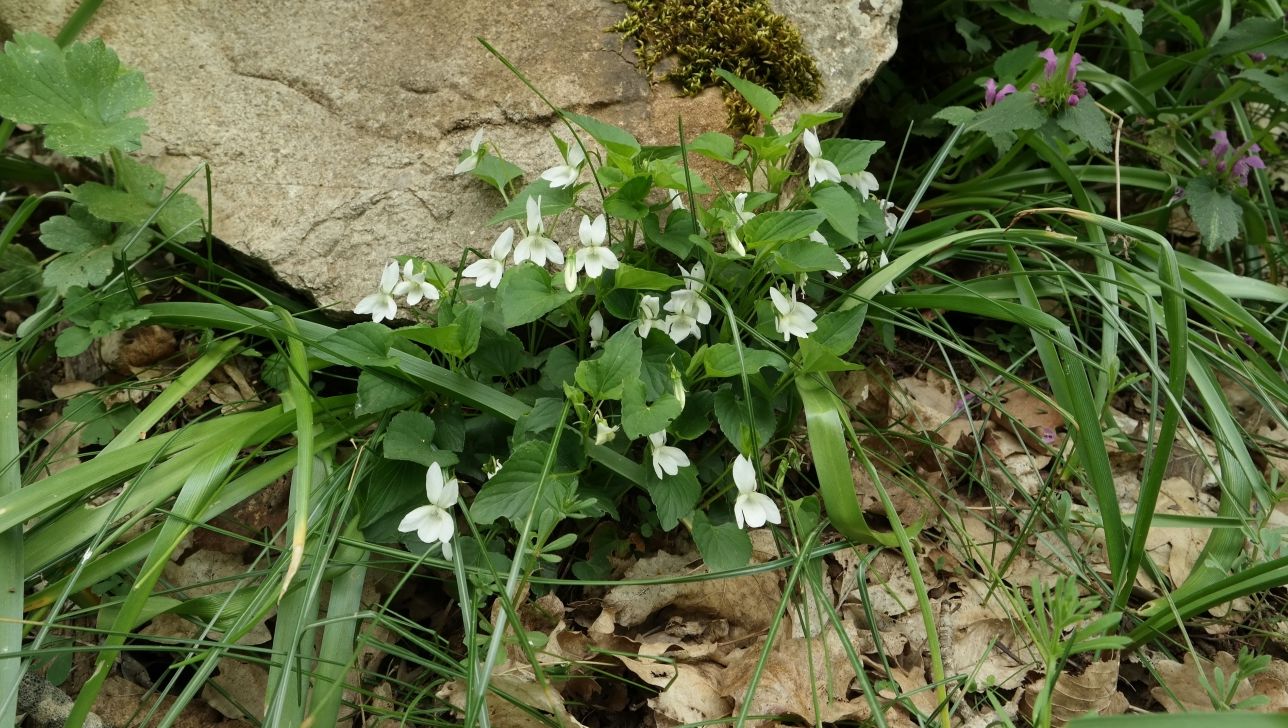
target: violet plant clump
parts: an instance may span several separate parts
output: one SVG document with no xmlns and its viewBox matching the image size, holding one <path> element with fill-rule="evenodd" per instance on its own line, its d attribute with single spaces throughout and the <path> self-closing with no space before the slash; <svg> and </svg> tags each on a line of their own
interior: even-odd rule
<svg viewBox="0 0 1288 728">
<path fill-rule="evenodd" d="M 1251 169 L 1265 169 L 1265 164 L 1259 155 L 1262 147 L 1255 143 L 1247 143 L 1238 147 L 1232 145 L 1226 130 L 1218 130 L 1213 132 L 1210 138 L 1213 144 L 1210 154 L 1200 160 L 1200 166 L 1209 172 L 1219 183 L 1228 188 L 1238 187 L 1247 188 Z"/>
<path fill-rule="evenodd" d="M 1058 113 L 1069 107 L 1075 107 L 1087 96 L 1088 90 L 1085 82 L 1076 79 L 1078 70 L 1083 60 L 1081 53 L 1073 52 L 1068 59 L 1064 74 L 1060 74 L 1061 60 L 1053 48 L 1048 47 L 1037 55 L 1045 61 L 1043 70 L 1044 80 L 1030 84 L 1030 89 L 1037 97 L 1037 104 L 1052 114 Z"/>
</svg>

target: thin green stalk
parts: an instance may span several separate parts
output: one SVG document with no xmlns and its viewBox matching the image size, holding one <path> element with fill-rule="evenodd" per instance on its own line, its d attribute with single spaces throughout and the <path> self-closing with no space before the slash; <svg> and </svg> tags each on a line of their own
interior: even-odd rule
<svg viewBox="0 0 1288 728">
<path fill-rule="evenodd" d="M 313 393 L 309 386 L 309 371 L 306 351 L 296 329 L 294 316 L 279 308 L 276 312 L 280 317 L 284 328 L 291 334 L 287 339 L 289 369 L 289 395 L 296 414 L 297 427 L 296 431 L 298 460 L 292 492 L 293 514 L 290 544 L 290 561 L 281 587 L 284 596 L 303 560 L 310 505 L 310 493 L 312 489 L 314 438 Z"/>
<path fill-rule="evenodd" d="M 16 691 L 25 667 L 16 655 L 22 652 L 24 576 L 23 571 L 23 535 L 20 523 L 0 533 L 0 552 L 6 556 L 0 560 L 0 686 L 7 686 L 0 702 L 0 728 L 11 728 L 15 725 L 17 708 Z M 2 342 L 0 346 L 0 498 L 21 488 L 21 468 L 18 423 L 17 369 L 18 347 L 15 342 Z"/>
<path fill-rule="evenodd" d="M 61 47 L 66 47 L 78 37 L 84 28 L 91 20 L 104 0 L 83 0 L 65 22 L 55 38 L 55 43 Z"/>
<path fill-rule="evenodd" d="M 345 547 L 337 551 L 332 561 L 351 561 L 344 572 L 332 582 L 326 614 L 327 620 L 319 649 L 310 707 L 303 726 L 338 726 L 338 715 L 345 686 L 345 678 L 355 655 L 355 636 L 358 622 L 354 615 L 360 610 L 362 593 L 367 571 L 368 550 L 351 547 Z M 357 518 L 350 520 L 344 533 L 355 536 L 360 534 Z"/>
</svg>

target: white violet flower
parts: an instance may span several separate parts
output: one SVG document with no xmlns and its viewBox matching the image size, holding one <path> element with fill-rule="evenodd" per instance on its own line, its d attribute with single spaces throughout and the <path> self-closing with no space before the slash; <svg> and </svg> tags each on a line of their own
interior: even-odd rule
<svg viewBox="0 0 1288 728">
<path fill-rule="evenodd" d="M 891 210 L 894 204 L 888 200 L 880 200 L 879 204 L 884 213 L 884 219 L 887 236 L 895 234 L 898 222 L 898 218 Z"/>
<path fill-rule="evenodd" d="M 609 426 L 606 420 L 597 412 L 594 414 L 594 422 L 596 427 L 595 442 L 596 445 L 603 445 L 608 443 L 615 439 L 618 426 Z"/>
<path fill-rule="evenodd" d="M 818 329 L 814 321 L 817 313 L 805 303 L 795 300 L 796 292 L 794 287 L 790 299 L 776 288 L 770 288 L 771 301 L 776 313 L 775 318 L 775 329 L 782 334 L 785 342 L 790 340 L 791 336 L 795 336 L 799 338 L 808 338 L 809 334 Z"/>
<path fill-rule="evenodd" d="M 489 258 L 480 259 L 472 263 L 462 271 L 462 277 L 474 277 L 476 287 L 489 286 L 496 289 L 502 280 L 505 260 L 512 250 L 514 234 L 513 228 L 506 228 L 498 237 L 491 249 Z"/>
<path fill-rule="evenodd" d="M 866 171 L 841 176 L 841 181 L 860 193 L 861 199 L 865 201 L 869 198 L 870 194 L 879 188 L 879 183 L 874 175 Z"/>
<path fill-rule="evenodd" d="M 747 458 L 739 453 L 732 466 L 734 482 L 739 492 L 734 505 L 734 513 L 739 528 L 758 528 L 768 523 L 781 524 L 781 516 L 775 503 L 767 495 L 756 492 L 757 481 L 754 464 Z"/>
<path fill-rule="evenodd" d="M 398 263 L 394 261 L 389 263 L 382 271 L 378 290 L 362 299 L 352 311 L 356 314 L 370 314 L 374 323 L 379 323 L 383 320 L 395 318 L 397 311 L 397 304 L 394 297 L 394 292 L 400 281 L 400 269 Z"/>
<path fill-rule="evenodd" d="M 737 217 L 739 225 L 745 224 L 755 217 L 755 213 L 746 211 L 745 206 L 748 193 L 739 193 L 734 197 L 733 204 L 735 216 Z"/>
<path fill-rule="evenodd" d="M 731 227 L 726 227 L 725 232 L 727 250 L 735 251 L 741 258 L 747 255 L 746 249 L 737 233 L 737 228 Z"/>
<path fill-rule="evenodd" d="M 448 510 L 457 504 L 459 495 L 459 486 L 456 478 L 445 476 L 439 464 L 435 462 L 428 469 L 426 475 L 426 493 L 429 504 L 413 509 L 401 521 L 397 527 L 400 532 L 416 532 L 419 539 L 426 544 L 441 543 L 444 557 L 450 560 L 452 556 L 451 539 L 454 533 L 454 521 Z"/>
<path fill-rule="evenodd" d="M 401 275 L 402 279 L 395 287 L 393 291 L 395 296 L 401 295 L 406 296 L 406 303 L 411 306 L 417 305 L 422 299 L 429 300 L 438 300 L 440 291 L 432 284 L 425 281 L 425 272 L 418 273 L 414 272 L 414 262 L 410 259 L 405 262 Z"/>
<path fill-rule="evenodd" d="M 565 262 L 563 253 L 555 242 L 544 235 L 544 225 L 541 214 L 541 197 L 529 197 L 526 205 L 527 217 L 527 233 L 514 248 L 514 259 L 516 264 L 530 260 L 538 266 L 544 266 L 548 260 L 561 265 Z"/>
<path fill-rule="evenodd" d="M 604 321 L 602 316 L 599 311 L 594 311 L 588 319 L 590 338 L 590 349 L 596 349 L 603 344 L 605 332 Z"/>
<path fill-rule="evenodd" d="M 484 132 L 483 128 L 479 128 L 476 132 L 470 144 L 468 152 L 461 158 L 454 170 L 453 174 L 458 175 L 469 172 L 475 169 L 482 158 L 484 151 L 482 148 L 483 136 Z"/>
<path fill-rule="evenodd" d="M 685 279 L 685 288 L 671 292 L 669 300 L 663 308 L 671 314 L 666 317 L 667 332 L 676 344 L 690 336 L 700 338 L 700 326 L 708 324 L 711 319 L 711 307 L 700 294 L 704 286 L 705 270 L 699 261 L 690 271 L 680 267 L 681 274 Z"/>
<path fill-rule="evenodd" d="M 580 175 L 581 167 L 585 160 L 585 155 L 581 147 L 575 141 L 568 149 L 564 164 L 551 167 L 541 174 L 541 178 L 547 180 L 552 188 L 563 188 L 573 185 Z"/>
<path fill-rule="evenodd" d="M 601 213 L 592 222 L 588 216 L 583 215 L 579 229 L 579 236 L 582 246 L 575 254 L 576 270 L 585 270 L 588 277 L 597 279 L 604 270 L 612 270 L 618 268 L 619 262 L 612 250 L 605 245 L 607 235 L 606 218 Z"/>
<path fill-rule="evenodd" d="M 651 330 L 656 329 L 667 334 L 668 326 L 660 317 L 660 297 L 651 295 L 646 295 L 641 298 L 639 323 L 637 332 L 642 338 L 646 338 Z"/>
<path fill-rule="evenodd" d="M 851 265 L 849 261 L 839 253 L 833 251 L 838 261 L 836 268 L 828 269 L 826 272 L 833 277 L 839 277 L 851 269 Z M 830 246 L 825 237 L 816 230 L 808 235 L 808 239 L 817 243 Z"/>
<path fill-rule="evenodd" d="M 658 479 L 662 479 L 666 475 L 673 476 L 677 474 L 680 467 L 690 466 L 690 461 L 683 451 L 676 447 L 666 445 L 666 434 L 664 430 L 648 435 L 652 452 L 651 458 L 654 471 Z"/>
<path fill-rule="evenodd" d="M 878 261 L 878 270 L 883 269 L 890 263 L 886 251 L 883 250 L 880 254 Z M 894 294 L 897 292 L 893 280 L 892 280 L 881 289 L 883 293 Z"/>
<path fill-rule="evenodd" d="M 815 133 L 810 129 L 803 132 L 802 140 L 809 156 L 808 177 L 808 182 L 811 187 L 823 181 L 829 181 L 840 184 L 842 180 L 838 169 L 834 163 L 823 158 L 820 143 Z"/>
</svg>

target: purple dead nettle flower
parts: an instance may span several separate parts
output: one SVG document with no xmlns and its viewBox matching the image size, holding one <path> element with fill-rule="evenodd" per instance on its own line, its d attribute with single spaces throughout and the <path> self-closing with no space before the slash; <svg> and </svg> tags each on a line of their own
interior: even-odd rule
<svg viewBox="0 0 1288 728">
<path fill-rule="evenodd" d="M 1055 443 L 1057 439 L 1057 433 L 1053 428 L 1044 426 L 1040 430 L 1040 436 L 1043 442 L 1049 445 Z"/>
<path fill-rule="evenodd" d="M 1083 58 L 1080 53 L 1074 52 L 1070 57 L 1064 80 L 1057 79 L 1060 63 L 1059 57 L 1053 48 L 1048 48 L 1037 55 L 1045 61 L 1044 68 L 1045 83 L 1031 83 L 1030 89 L 1039 95 L 1038 104 L 1046 105 L 1049 99 L 1059 99 L 1061 103 L 1071 107 L 1077 106 L 1080 101 L 1087 96 L 1088 90 L 1085 82 L 1075 79 Z"/>
<path fill-rule="evenodd" d="M 1238 186 L 1246 187 L 1251 170 L 1265 168 L 1264 161 L 1258 156 L 1261 149 L 1258 144 L 1252 143 L 1236 148 L 1231 144 L 1227 131 L 1217 130 L 1210 135 L 1213 145 L 1210 157 L 1200 160 L 1200 167 L 1210 167 L 1217 176 L 1228 175 L 1229 180 Z"/>
<path fill-rule="evenodd" d="M 1250 52 L 1249 57 L 1253 62 L 1258 63 L 1264 62 L 1267 58 L 1267 54 L 1263 52 Z"/>
<path fill-rule="evenodd" d="M 984 107 L 990 107 L 1017 91 L 1016 87 L 1012 84 L 1006 84 L 999 89 L 995 79 L 989 77 L 985 84 L 985 98 Z"/>
</svg>

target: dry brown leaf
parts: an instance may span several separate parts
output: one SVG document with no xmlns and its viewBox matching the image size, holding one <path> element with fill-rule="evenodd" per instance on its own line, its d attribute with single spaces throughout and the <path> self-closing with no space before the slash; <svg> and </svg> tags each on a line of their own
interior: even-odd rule
<svg viewBox="0 0 1288 728">
<path fill-rule="evenodd" d="M 1204 682 L 1209 686 L 1214 686 L 1215 667 L 1220 667 L 1227 679 L 1235 673 L 1238 661 L 1231 654 L 1221 651 L 1211 660 L 1200 657 L 1197 662 L 1192 654 L 1186 653 L 1183 663 L 1160 658 L 1153 662 L 1160 686 L 1151 688 L 1151 693 L 1167 712 L 1210 711 L 1214 709 Z M 1238 703 L 1255 696 L 1267 696 L 1269 703 L 1249 708 L 1256 712 L 1282 712 L 1288 710 L 1288 663 L 1275 659 L 1267 670 L 1240 682 L 1234 692 L 1233 703 Z"/>
<path fill-rule="evenodd" d="M 1032 642 L 1019 622 L 1013 619 L 999 604 L 999 593 L 995 591 L 989 601 L 983 602 L 989 588 L 982 581 L 965 582 L 958 609 L 946 616 L 949 627 L 950 644 L 945 647 L 946 659 L 951 671 L 968 676 L 968 687 L 978 689 L 994 684 L 1006 690 L 1020 687 L 1027 675 L 1039 666 L 1032 649 Z"/>
<path fill-rule="evenodd" d="M 1060 675 L 1052 689 L 1050 699 L 1051 721 L 1054 726 L 1063 726 L 1073 719 L 1089 714 L 1104 715 L 1114 715 L 1123 713 L 1127 706 L 1126 698 L 1117 689 L 1119 670 L 1119 661 L 1116 657 L 1109 660 L 1093 662 L 1079 672 L 1067 670 Z M 1041 683 L 1035 683 L 1026 690 L 1026 710 L 1031 716 L 1034 709 L 1033 700 L 1040 691 Z"/>
<path fill-rule="evenodd" d="M 1193 569 L 1210 533 L 1206 529 L 1151 526 L 1146 542 L 1146 548 L 1154 562 L 1164 569 L 1174 584 L 1182 584 Z M 1155 510 L 1156 514 L 1197 516 L 1204 514 L 1198 503 L 1198 494 L 1193 484 L 1184 478 L 1167 478 L 1162 482 Z M 1136 579 L 1144 587 L 1150 582 L 1143 572 Z"/>
<path fill-rule="evenodd" d="M 925 379 L 905 377 L 898 380 L 891 407 L 893 419 L 910 432 L 930 435 L 941 444 L 955 449 L 971 431 L 971 423 L 962 415 L 960 404 L 962 397 L 956 385 L 945 378 L 931 371 L 926 371 Z"/>
<path fill-rule="evenodd" d="M 250 717 L 262 722 L 265 714 L 265 699 L 268 683 L 268 672 L 263 666 L 226 657 L 220 660 L 217 676 L 211 679 L 218 685 L 218 689 L 209 684 L 203 686 L 202 695 L 208 704 L 224 716 L 231 719 L 239 719 L 244 717 L 243 709 L 250 713 Z"/>
<path fill-rule="evenodd" d="M 728 620 L 730 627 L 730 637 L 734 639 L 764 631 L 772 622 L 781 594 L 779 574 L 764 573 L 727 579 L 643 586 L 627 585 L 611 588 L 603 600 L 604 608 L 612 612 L 616 624 L 628 627 L 640 625 L 664 610 L 672 608 L 686 616 L 699 615 L 704 617 Z M 625 579 L 640 579 L 705 573 L 705 566 L 692 567 L 700 560 L 696 554 L 677 556 L 663 551 L 654 556 L 641 559 L 626 571 Z"/>
<path fill-rule="evenodd" d="M 811 723 L 847 720 L 865 720 L 872 715 L 865 699 L 848 700 L 848 689 L 856 674 L 835 632 L 830 630 L 825 639 L 779 638 L 773 646 L 752 696 L 748 714 L 786 714 L 797 715 Z M 744 649 L 721 676 L 721 693 L 734 701 L 734 710 L 739 712 L 764 647 L 763 643 Z"/>
<path fill-rule="evenodd" d="M 494 674 L 491 681 L 495 691 L 489 691 L 486 697 L 486 704 L 491 725 L 497 728 L 546 728 L 546 723 L 529 713 L 521 706 L 554 716 L 558 723 L 569 728 L 581 728 L 582 724 L 568 712 L 562 696 L 550 685 L 542 686 L 529 674 L 517 672 L 512 674 Z M 463 716 L 468 695 L 466 684 L 458 679 L 445 683 L 436 696 L 455 708 L 458 717 Z M 505 693 L 510 699 L 501 696 L 496 691 Z"/>
<path fill-rule="evenodd" d="M 176 699 L 171 695 L 160 698 L 162 706 L 146 724 L 138 723 L 139 718 L 148 711 L 152 701 L 159 699 L 156 695 L 149 696 L 144 688 L 117 675 L 108 675 L 94 706 L 94 710 L 108 726 L 152 727 L 160 724 L 164 715 Z M 225 720 L 215 709 L 194 700 L 182 709 L 178 719 L 173 725 L 177 728 L 248 728 L 252 724 L 239 720 Z"/>
<path fill-rule="evenodd" d="M 1055 405 L 1050 403 L 1046 397 L 1039 396 L 1027 388 L 1017 386 L 994 393 L 990 400 L 991 408 L 990 419 L 1002 429 L 1009 432 L 1017 432 L 1033 445 L 1057 447 L 1065 429 L 1065 420 Z"/>
</svg>

